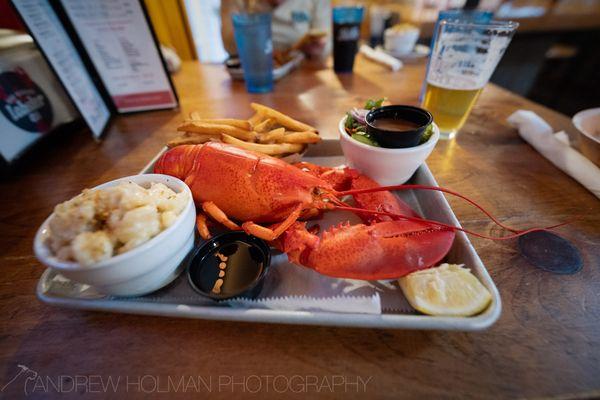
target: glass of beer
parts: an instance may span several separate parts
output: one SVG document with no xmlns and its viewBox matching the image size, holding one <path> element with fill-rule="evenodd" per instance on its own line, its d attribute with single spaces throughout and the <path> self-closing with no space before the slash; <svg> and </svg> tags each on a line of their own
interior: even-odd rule
<svg viewBox="0 0 600 400">
<path fill-rule="evenodd" d="M 425 83 L 426 87 L 422 103 L 423 108 L 427 109 L 434 117 L 434 122 L 438 125 L 442 138 L 450 139 L 455 137 L 457 132 L 464 124 L 481 91 L 488 82 L 491 76 L 509 44 L 518 26 L 515 22 L 506 21 L 481 24 L 462 21 L 444 20 L 439 23 L 436 34 L 436 38 L 431 54 Z"/>
</svg>

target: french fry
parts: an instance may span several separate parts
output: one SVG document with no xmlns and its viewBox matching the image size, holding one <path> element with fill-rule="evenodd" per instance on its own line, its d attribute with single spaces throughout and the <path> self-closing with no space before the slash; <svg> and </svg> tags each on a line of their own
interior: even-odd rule
<svg viewBox="0 0 600 400">
<path fill-rule="evenodd" d="M 177 129 L 181 134 L 167 143 L 168 147 L 190 144 L 200 144 L 212 141 L 221 141 L 245 149 L 280 158 L 295 153 L 299 153 L 306 149 L 307 144 L 319 142 L 320 138 L 315 128 L 292 118 L 267 106 L 255 103 L 250 104 L 256 113 L 247 120 L 243 120 L 231 118 L 202 118 L 200 113 L 196 111 L 190 112 L 189 119 L 185 120 Z"/>
<path fill-rule="evenodd" d="M 238 139 L 233 137 L 226 134 L 221 134 L 221 140 L 225 143 L 231 144 L 247 150 L 253 151 L 269 155 L 272 155 L 301 152 L 303 148 L 303 144 L 291 144 L 287 143 L 273 144 L 265 144 L 249 143 Z"/>
<path fill-rule="evenodd" d="M 248 141 L 254 141 L 256 136 L 254 132 L 249 131 L 228 125 L 216 124 L 192 121 L 189 121 L 184 123 L 177 128 L 178 131 L 193 132 L 197 133 L 217 135 L 225 133 L 236 138 Z"/>
<path fill-rule="evenodd" d="M 205 143 L 212 140 L 219 140 L 220 136 L 216 135 L 200 134 L 194 133 L 190 133 L 186 132 L 186 133 L 171 140 L 166 144 L 170 148 L 182 145 L 200 144 Z"/>
<path fill-rule="evenodd" d="M 264 118 L 264 117 L 261 112 L 256 112 L 248 121 L 252 127 L 253 127 L 259 124 Z"/>
<path fill-rule="evenodd" d="M 228 118 L 222 119 L 210 119 L 196 118 L 192 118 L 192 119 L 184 121 L 188 123 L 193 123 L 193 122 L 210 124 L 221 125 L 226 125 L 236 127 L 245 130 L 250 131 L 252 128 L 251 124 L 247 120 L 233 119 Z"/>
<path fill-rule="evenodd" d="M 251 103 L 251 107 L 258 113 L 262 113 L 266 117 L 271 118 L 278 122 L 281 125 L 287 128 L 292 131 L 316 131 L 316 128 L 296 120 L 280 112 L 266 106 L 256 103 Z"/>
<path fill-rule="evenodd" d="M 293 132 L 287 133 L 280 137 L 278 137 L 276 141 L 280 143 L 291 143 L 296 144 L 303 143 L 301 144 L 312 143 L 318 143 L 321 139 L 317 133 L 313 131 L 305 131 L 303 132 Z"/>
<path fill-rule="evenodd" d="M 285 128 L 281 127 L 281 128 L 274 129 L 266 133 L 260 134 L 258 135 L 258 139 L 259 143 L 268 143 L 279 142 L 281 138 L 283 138 L 285 134 Z"/>
<path fill-rule="evenodd" d="M 254 126 L 253 129 L 256 132 L 262 133 L 267 132 L 272 128 L 275 122 L 275 120 L 271 118 L 268 118 Z"/>
</svg>

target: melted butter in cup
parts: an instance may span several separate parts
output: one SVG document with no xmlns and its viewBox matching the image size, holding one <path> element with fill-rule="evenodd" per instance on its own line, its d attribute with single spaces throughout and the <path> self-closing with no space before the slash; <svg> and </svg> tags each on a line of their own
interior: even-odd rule
<svg viewBox="0 0 600 400">
<path fill-rule="evenodd" d="M 268 245 L 264 241 L 241 232 L 229 232 L 211 239 L 202 246 L 193 258 L 188 269 L 188 277 L 192 288 L 202 295 L 217 300 L 221 300 L 236 297 L 256 297 L 262 287 L 262 282 L 270 262 L 270 254 Z"/>
</svg>

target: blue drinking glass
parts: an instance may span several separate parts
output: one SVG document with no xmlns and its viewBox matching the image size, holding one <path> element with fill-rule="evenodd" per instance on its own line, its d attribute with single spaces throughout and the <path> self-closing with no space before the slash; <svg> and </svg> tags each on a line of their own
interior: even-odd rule
<svg viewBox="0 0 600 400">
<path fill-rule="evenodd" d="M 439 12 L 435 27 L 434 28 L 430 45 L 430 50 L 432 54 L 437 37 L 438 28 L 441 21 L 445 21 L 468 22 L 476 24 L 487 24 L 491 22 L 493 17 L 493 12 L 482 10 L 470 10 L 457 9 L 453 10 L 444 10 Z M 418 100 L 422 102 L 426 87 L 426 81 L 424 81 L 420 95 Z M 426 68 L 426 77 L 429 70 L 430 62 L 429 58 Z"/>
<path fill-rule="evenodd" d="M 247 91 L 251 93 L 264 93 L 273 91 L 273 51 L 271 25 L 271 14 L 267 13 L 255 13 L 247 14 L 243 13 L 241 14 L 233 14 L 232 19 L 235 39 L 244 75 Z"/>
</svg>

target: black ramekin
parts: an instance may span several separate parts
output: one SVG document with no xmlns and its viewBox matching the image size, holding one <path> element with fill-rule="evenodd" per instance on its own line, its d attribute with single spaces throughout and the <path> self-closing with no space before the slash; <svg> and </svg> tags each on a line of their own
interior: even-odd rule
<svg viewBox="0 0 600 400">
<path fill-rule="evenodd" d="M 187 274 L 190 285 L 197 293 L 215 300 L 223 300 L 236 297 L 253 298 L 257 297 L 262 289 L 264 279 L 269 269 L 271 260 L 270 248 L 266 242 L 253 236 L 249 235 L 242 231 L 231 231 L 216 236 L 201 245 L 195 252 L 188 266 Z M 257 278 L 242 290 L 229 296 L 201 290 L 199 282 L 194 281 L 199 278 L 199 270 L 206 266 L 205 262 L 212 251 L 214 249 L 236 241 L 241 241 L 259 249 L 263 256 L 263 269 Z"/>
<path fill-rule="evenodd" d="M 433 120 L 432 116 L 427 110 L 417 107 L 405 105 L 390 105 L 375 109 L 369 112 L 366 117 L 367 129 L 367 133 L 375 139 L 382 147 L 389 148 L 402 148 L 413 147 L 418 145 L 424 133 Z M 381 118 L 401 119 L 418 124 L 418 128 L 412 130 L 402 131 L 394 131 L 377 128 L 373 124 L 374 121 Z"/>
</svg>

